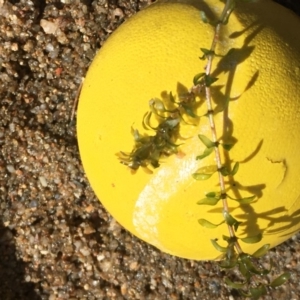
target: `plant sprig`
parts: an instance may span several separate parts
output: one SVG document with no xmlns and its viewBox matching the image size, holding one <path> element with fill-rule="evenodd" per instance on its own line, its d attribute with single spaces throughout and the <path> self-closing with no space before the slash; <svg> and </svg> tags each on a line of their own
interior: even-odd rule
<svg viewBox="0 0 300 300">
<path fill-rule="evenodd" d="M 176 144 L 177 140 L 179 137 L 179 128 L 181 123 L 192 125 L 196 125 L 200 119 L 196 114 L 196 108 L 199 102 L 195 93 L 188 93 L 181 95 L 177 101 L 170 91 L 168 98 L 163 100 L 155 98 L 149 101 L 149 111 L 145 113 L 142 124 L 145 129 L 154 132 L 154 135 L 140 134 L 138 130 L 132 128 L 132 136 L 133 134 L 135 144 L 133 149 L 130 153 L 122 152 L 118 153 L 118 157 L 121 163 L 129 167 L 131 170 L 136 171 L 141 167 L 151 172 L 150 166 L 154 168 L 159 167 L 161 158 L 177 153 L 180 144 Z M 157 124 L 156 126 L 152 125 L 152 121 Z M 193 123 L 188 123 L 192 119 Z"/>
<path fill-rule="evenodd" d="M 224 141 L 218 137 L 215 121 L 215 115 L 224 111 L 229 105 L 229 99 L 226 99 L 221 107 L 214 107 L 211 87 L 219 79 L 212 76 L 213 61 L 215 57 L 224 57 L 215 53 L 222 27 L 229 22 L 230 17 L 236 6 L 237 1 L 248 2 L 253 0 L 222 0 L 226 3 L 219 19 L 210 21 L 204 12 L 200 13 L 202 21 L 211 24 L 214 28 L 214 34 L 210 48 L 200 48 L 202 56 L 198 57 L 206 62 L 205 72 L 200 72 L 193 77 L 193 87 L 184 95 L 180 95 L 178 100 L 170 93 L 168 98 L 163 100 L 155 98 L 149 101 L 149 111 L 145 113 L 142 124 L 145 129 L 154 133 L 153 135 L 141 134 L 136 128 L 131 130 L 134 140 L 134 146 L 130 153 L 120 151 L 118 155 L 120 162 L 135 171 L 141 167 L 151 173 L 150 167 L 155 168 L 159 167 L 162 158 L 177 153 L 180 145 L 177 141 L 180 137 L 180 128 L 181 124 L 198 125 L 199 117 L 196 112 L 201 102 L 200 92 L 205 90 L 205 101 L 207 112 L 204 116 L 208 119 L 211 137 L 207 137 L 201 133 L 202 124 L 200 128 L 199 139 L 205 147 L 204 151 L 195 158 L 198 160 L 202 160 L 209 156 L 214 155 L 215 164 L 201 167 L 191 175 L 195 180 L 207 180 L 217 172 L 219 190 L 206 193 L 204 198 L 200 199 L 196 204 L 213 206 L 222 203 L 222 216 L 217 224 L 205 219 L 199 219 L 198 223 L 205 228 L 213 229 L 226 224 L 229 235 L 223 235 L 222 239 L 226 246 L 221 245 L 215 238 L 211 240 L 212 245 L 221 253 L 220 267 L 228 271 L 234 269 L 238 271 L 240 279 L 232 281 L 229 276 L 225 278 L 225 283 L 231 288 L 238 290 L 242 296 L 257 299 L 266 294 L 269 290 L 285 283 L 290 277 L 290 273 L 283 273 L 270 283 L 262 277 L 269 275 L 273 266 L 272 260 L 269 268 L 261 267 L 258 259 L 266 254 L 271 245 L 265 244 L 251 255 L 243 251 L 241 243 L 252 244 L 262 241 L 262 235 L 259 231 L 255 236 L 239 237 L 237 233 L 242 222 L 238 221 L 229 211 L 229 202 L 234 201 L 241 205 L 249 205 L 258 200 L 254 194 L 243 198 L 236 198 L 230 195 L 225 185 L 225 177 L 234 177 L 238 173 L 240 165 L 238 161 L 233 164 L 227 161 L 223 162 L 221 158 L 221 150 L 228 152 L 236 145 Z M 227 54 L 232 53 L 232 48 Z"/>
<path fill-rule="evenodd" d="M 228 195 L 226 191 L 225 181 L 224 177 L 229 176 L 235 176 L 239 169 L 239 164 L 237 161 L 232 167 L 222 163 L 220 152 L 220 146 L 222 146 L 224 151 L 229 151 L 234 146 L 231 144 L 222 144 L 218 141 L 218 137 L 214 117 L 215 116 L 212 98 L 211 85 L 218 80 L 211 76 L 214 57 L 216 57 L 215 49 L 219 40 L 220 31 L 222 26 L 227 24 L 230 16 L 236 6 L 236 0 L 226 0 L 224 8 L 219 19 L 210 23 L 215 27 L 212 43 L 210 49 L 202 48 L 203 56 L 199 58 L 207 61 L 205 72 L 197 74 L 194 78 L 194 85 L 190 91 L 194 91 L 204 86 L 206 98 L 207 115 L 211 131 L 211 139 L 199 133 L 199 138 L 206 148 L 196 159 L 204 159 L 214 152 L 216 165 L 212 166 L 202 167 L 192 175 L 195 180 L 207 180 L 217 171 L 220 191 L 216 192 L 213 191 L 206 194 L 204 198 L 197 202 L 198 205 L 215 205 L 220 201 L 223 207 L 222 211 L 223 219 L 218 224 L 214 224 L 205 219 L 199 219 L 198 221 L 201 226 L 213 229 L 226 223 L 229 236 L 223 236 L 223 240 L 228 244 L 224 247 L 215 240 L 211 240 L 212 244 L 218 251 L 222 253 L 220 267 L 227 269 L 237 268 L 242 279 L 237 282 L 231 281 L 227 276 L 224 281 L 229 287 L 237 289 L 243 297 L 249 297 L 257 299 L 267 293 L 269 289 L 279 286 L 285 283 L 290 277 L 289 273 L 284 273 L 268 284 L 263 281 L 262 276 L 266 276 L 271 272 L 272 266 L 272 261 L 269 269 L 258 267 L 257 258 L 263 256 L 268 250 L 270 245 L 265 245 L 260 248 L 252 255 L 245 253 L 242 249 L 240 242 L 247 243 L 257 243 L 261 241 L 262 237 L 261 232 L 254 236 L 239 238 L 236 234 L 241 223 L 232 216 L 229 211 L 229 200 L 239 201 L 239 204 L 248 205 L 252 203 L 256 197 L 252 195 L 248 197 L 236 199 Z M 209 22 L 204 12 L 200 12 L 203 22 Z M 245 2 L 246 0 L 240 0 Z"/>
</svg>

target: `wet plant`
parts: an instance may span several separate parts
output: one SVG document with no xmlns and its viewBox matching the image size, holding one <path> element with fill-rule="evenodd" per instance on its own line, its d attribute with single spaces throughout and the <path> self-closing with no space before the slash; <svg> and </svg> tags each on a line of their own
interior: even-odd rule
<svg viewBox="0 0 300 300">
<path fill-rule="evenodd" d="M 129 153 L 121 152 L 117 155 L 122 163 L 135 171 L 140 167 L 148 169 L 149 165 L 155 168 L 159 167 L 161 158 L 178 153 L 180 144 L 180 126 L 187 123 L 191 126 L 199 126 L 199 140 L 205 147 L 204 151 L 197 156 L 196 160 L 203 160 L 210 155 L 214 155 L 215 165 L 210 165 L 199 168 L 196 172 L 190 175 L 197 181 L 208 180 L 214 173 L 218 173 L 218 191 L 207 192 L 196 204 L 201 205 L 207 205 L 214 206 L 220 203 L 222 207 L 222 215 L 217 225 L 205 219 L 199 219 L 198 223 L 203 227 L 213 229 L 223 224 L 227 224 L 228 235 L 223 235 L 224 246 L 215 239 L 211 239 L 212 246 L 221 253 L 220 257 L 219 266 L 226 271 L 225 283 L 231 288 L 238 290 L 242 296 L 257 299 L 266 294 L 269 290 L 285 283 L 290 277 L 290 273 L 284 273 L 271 281 L 267 277 L 272 270 L 273 264 L 271 260 L 268 268 L 263 267 L 259 260 L 263 256 L 268 252 L 270 245 L 266 243 L 251 255 L 243 251 L 242 243 L 256 244 L 262 240 L 262 233 L 260 232 L 253 236 L 239 237 L 238 231 L 242 222 L 238 221 L 230 212 L 230 204 L 233 200 L 241 205 L 249 205 L 258 199 L 254 194 L 243 198 L 236 198 L 230 194 L 226 185 L 226 177 L 234 177 L 238 172 L 240 167 L 239 162 L 222 161 L 221 151 L 229 152 L 234 147 L 239 147 L 232 142 L 223 141 L 222 137 L 218 135 L 215 122 L 215 115 L 222 112 L 229 107 L 230 101 L 226 98 L 221 109 L 217 108 L 213 103 L 212 87 L 218 79 L 212 76 L 214 57 L 220 56 L 215 52 L 222 26 L 226 26 L 238 2 L 248 2 L 252 0 L 225 0 L 224 8 L 218 20 L 209 20 L 203 11 L 201 14 L 202 21 L 211 24 L 214 28 L 214 34 L 210 48 L 200 48 L 203 55 L 199 58 L 206 62 L 205 71 L 195 75 L 192 86 L 188 93 L 179 97 L 178 102 L 170 92 L 168 100 L 152 99 L 149 103 L 150 110 L 145 115 L 143 121 L 144 128 L 152 131 L 154 135 L 142 134 L 132 128 L 135 144 L 133 150 Z M 211 136 L 207 137 L 201 133 L 202 123 L 198 125 L 197 107 L 203 104 L 201 100 L 203 90 L 205 95 L 206 114 L 200 117 L 207 120 L 210 128 Z"/>
</svg>

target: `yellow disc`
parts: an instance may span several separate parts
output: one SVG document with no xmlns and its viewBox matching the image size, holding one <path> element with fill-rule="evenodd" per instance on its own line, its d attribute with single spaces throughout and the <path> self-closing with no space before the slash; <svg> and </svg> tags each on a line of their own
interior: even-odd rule
<svg viewBox="0 0 300 300">
<path fill-rule="evenodd" d="M 198 58 L 201 54 L 200 48 L 210 48 L 214 28 L 200 19 L 200 10 L 205 12 L 208 18 L 213 19 L 220 15 L 224 4 L 218 0 L 196 1 L 160 1 L 138 13 L 118 28 L 111 36 L 96 56 L 87 74 L 80 98 L 78 112 L 78 140 L 83 165 L 92 187 L 101 202 L 117 221 L 135 235 L 165 252 L 178 256 L 193 259 L 215 259 L 220 253 L 211 245 L 210 239 L 216 239 L 225 246 L 222 235 L 229 235 L 225 224 L 210 230 L 198 224 L 198 219 L 205 219 L 218 225 L 223 219 L 221 202 L 214 206 L 197 205 L 207 192 L 219 192 L 218 173 L 204 181 L 197 181 L 191 176 L 199 168 L 216 164 L 213 154 L 202 160 L 195 159 L 206 149 L 197 137 L 199 133 L 211 138 L 211 131 L 206 117 L 201 118 L 199 126 L 181 125 L 180 134 L 187 138 L 180 147 L 180 155 L 172 155 L 162 160 L 161 166 L 149 174 L 141 168 L 134 174 L 118 160 L 117 154 L 121 151 L 130 152 L 134 144 L 131 127 L 153 136 L 154 131 L 146 131 L 142 126 L 143 115 L 149 110 L 149 100 L 172 92 L 176 97 L 191 87 L 194 75 L 204 71 L 206 62 Z M 228 56 L 216 58 L 213 63 L 213 76 L 219 78 L 212 88 L 213 105 L 220 105 L 230 99 L 228 109 L 215 116 L 218 137 L 237 141 L 229 153 L 222 150 L 222 160 L 228 164 L 241 163 L 236 175 L 225 180 L 227 194 L 234 198 L 256 196 L 256 202 L 250 205 L 240 205 L 235 201 L 229 200 L 230 213 L 242 223 L 236 234 L 240 237 L 252 236 L 262 233 L 264 239 L 257 244 L 240 243 L 245 252 L 253 252 L 264 244 L 269 243 L 273 246 L 283 242 L 300 229 L 300 187 L 299 183 L 300 167 L 300 19 L 291 12 L 272 2 L 267 0 L 249 4 L 242 3 L 231 16 L 228 25 L 222 29 L 216 53 L 225 55 L 232 47 L 236 49 Z M 203 114 L 206 110 L 204 102 L 196 113 Z"/>
</svg>

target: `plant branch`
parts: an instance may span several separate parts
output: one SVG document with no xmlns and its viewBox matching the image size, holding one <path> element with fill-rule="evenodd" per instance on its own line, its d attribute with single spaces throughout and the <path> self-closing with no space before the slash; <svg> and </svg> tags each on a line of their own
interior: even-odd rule
<svg viewBox="0 0 300 300">
<path fill-rule="evenodd" d="M 228 17 L 234 4 L 234 0 L 227 0 L 219 22 L 216 25 L 213 39 L 210 50 L 210 54 L 208 56 L 208 60 L 205 72 L 206 76 L 210 76 L 211 74 L 213 60 L 216 47 L 219 40 L 219 36 L 221 28 L 225 21 Z M 218 140 L 213 111 L 212 102 L 211 90 L 210 85 L 206 85 L 205 87 L 206 103 L 208 111 L 208 117 L 212 135 L 212 140 L 215 144 L 214 150 L 215 154 L 216 162 L 218 170 L 221 170 L 222 164 L 220 152 L 219 147 L 217 142 Z M 226 193 L 224 177 L 220 171 L 218 173 L 220 188 L 221 196 L 222 194 L 223 213 L 229 213 L 228 208 L 228 203 Z M 235 232 L 233 226 L 227 225 L 230 237 L 235 237 Z M 243 252 L 237 240 L 234 245 L 236 249 L 239 254 Z"/>
</svg>

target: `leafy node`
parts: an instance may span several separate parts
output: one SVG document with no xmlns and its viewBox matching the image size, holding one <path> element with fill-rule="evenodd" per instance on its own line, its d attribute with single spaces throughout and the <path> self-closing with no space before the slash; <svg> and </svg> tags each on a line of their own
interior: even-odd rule
<svg viewBox="0 0 300 300">
<path fill-rule="evenodd" d="M 160 166 L 160 160 L 162 157 L 166 157 L 172 154 L 178 153 L 178 148 L 180 145 L 175 143 L 179 136 L 179 128 L 181 123 L 189 124 L 184 118 L 185 115 L 187 118 L 194 119 L 197 124 L 199 118 L 195 112 L 196 108 L 199 103 L 196 100 L 196 95 L 192 92 L 180 96 L 178 102 L 170 91 L 168 102 L 157 98 L 151 99 L 149 102 L 150 111 L 145 113 L 142 124 L 145 129 L 154 131 L 155 135 L 140 134 L 137 129 L 132 129 L 131 131 L 134 137 L 134 147 L 130 153 L 120 151 L 117 155 L 121 163 L 127 166 L 134 171 L 138 170 L 140 167 L 144 168 L 151 173 L 149 166 L 156 168 Z M 153 126 L 150 121 L 155 118 L 154 122 L 158 124 L 157 126 Z"/>
</svg>

